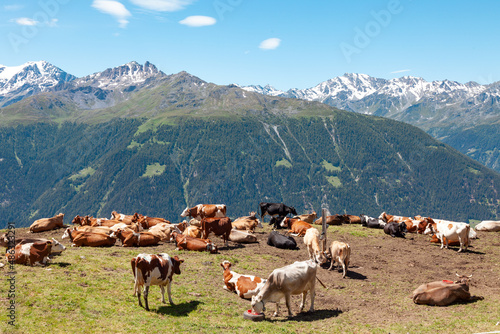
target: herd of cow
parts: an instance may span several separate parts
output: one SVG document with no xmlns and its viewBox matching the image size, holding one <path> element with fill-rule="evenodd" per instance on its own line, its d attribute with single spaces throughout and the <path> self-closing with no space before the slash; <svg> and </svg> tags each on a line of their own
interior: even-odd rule
<svg viewBox="0 0 500 334">
<path fill-rule="evenodd" d="M 341 266 L 345 278 L 352 250 L 346 242 L 334 241 L 327 247 L 324 239 L 315 225 L 337 225 L 357 223 L 369 228 L 382 228 L 387 235 L 404 238 L 406 233 L 418 233 L 432 235 L 431 242 L 440 242 L 442 248 L 452 245 L 460 245 L 458 252 L 466 251 L 471 239 L 475 237 L 475 232 L 468 224 L 418 216 L 410 218 L 383 213 L 377 218 L 360 215 L 334 215 L 318 218 L 316 213 L 297 215 L 296 209 L 281 203 L 264 203 L 260 204 L 261 221 L 267 215 L 271 216 L 270 222 L 274 227 L 267 240 L 268 245 L 284 249 L 297 249 L 297 243 L 293 237 L 302 237 L 310 258 L 276 269 L 266 279 L 237 273 L 230 269 L 232 264 L 227 260 L 220 263 L 223 269 L 224 289 L 238 293 L 241 298 L 252 299 L 252 310 L 259 315 L 264 309 L 267 302 L 276 303 L 276 315 L 279 310 L 279 301 L 284 297 L 290 317 L 292 313 L 290 306 L 290 295 L 302 294 L 301 312 L 309 292 L 311 300 L 310 312 L 314 310 L 315 287 L 317 267 L 330 261 L 329 271 L 336 264 Z M 229 241 L 244 243 L 258 242 L 254 232 L 257 227 L 263 227 L 255 212 L 232 221 L 226 214 L 226 205 L 200 204 L 182 211 L 181 217 L 190 219 L 174 225 L 165 219 L 149 217 L 138 214 L 126 215 L 113 211 L 111 219 L 75 216 L 72 222 L 73 226 L 66 227 L 62 239 L 69 238 L 73 246 L 83 246 L 98 247 L 115 245 L 118 238 L 123 247 L 157 246 L 160 242 L 174 242 L 178 250 L 206 251 L 212 253 L 218 253 L 218 247 L 207 238 L 211 233 L 221 237 L 226 247 Z M 149 310 L 148 299 L 149 285 L 160 285 L 163 303 L 166 285 L 169 301 L 172 305 L 170 285 L 174 274 L 180 275 L 180 266 L 185 260 L 163 254 L 140 254 L 131 261 L 135 283 L 133 291 L 142 307 L 141 290 L 144 296 L 145 308 Z M 447 305 L 458 300 L 467 300 L 471 298 L 469 291 L 469 277 L 461 276 L 456 282 L 441 281 L 424 284 L 413 292 L 414 303 L 433 305 Z M 64 251 L 65 247 L 56 240 L 27 238 L 16 240 L 14 249 L 7 252 L 7 261 L 28 265 L 47 265 L 50 254 Z M 64 213 L 53 217 L 37 220 L 29 228 L 34 233 L 65 227 L 63 223 Z M 475 227 L 479 230 L 500 231 L 500 221 L 484 221 Z M 13 242 L 5 235 L 0 238 L 0 243 L 6 247 Z M 278 233 L 278 228 L 288 228 L 288 233 Z"/>
</svg>

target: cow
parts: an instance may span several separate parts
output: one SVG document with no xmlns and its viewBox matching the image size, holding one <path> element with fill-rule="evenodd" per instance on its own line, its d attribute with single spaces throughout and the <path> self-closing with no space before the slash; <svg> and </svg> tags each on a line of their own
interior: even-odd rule
<svg viewBox="0 0 500 334">
<path fill-rule="evenodd" d="M 125 223 L 122 222 L 117 220 L 105 219 L 99 218 L 97 219 L 89 219 L 90 225 L 90 226 L 95 227 L 113 227 L 114 225 L 121 224 L 125 224 Z M 128 225 L 132 225 L 134 223 L 130 222 L 132 223 L 126 224 L 127 225 L 129 228 L 130 226 Z"/>
<path fill-rule="evenodd" d="M 471 300 L 471 295 L 469 291 L 469 284 L 471 276 L 460 276 L 456 274 L 459 278 L 455 282 L 447 280 L 439 281 L 423 284 L 413 291 L 413 300 L 415 304 L 421 304 L 435 306 L 446 306 L 456 302 Z"/>
<path fill-rule="evenodd" d="M 49 240 L 52 243 L 51 250 L 50 254 L 57 254 L 62 252 L 67 249 L 66 248 L 65 246 L 55 239 L 51 237 L 51 240 L 46 239 L 42 238 L 20 238 L 22 239 L 17 239 L 15 240 L 16 244 L 40 243 L 47 243 Z"/>
<path fill-rule="evenodd" d="M 33 243 L 17 244 L 14 249 L 14 254 L 11 253 L 12 249 L 6 253 L 6 260 L 12 263 L 33 266 L 43 266 L 47 264 L 50 260 L 49 255 L 51 253 L 52 245 L 52 241 L 48 241 L 44 242 L 37 242 Z"/>
<path fill-rule="evenodd" d="M 470 225 L 465 223 L 454 222 L 446 221 L 439 222 L 429 223 L 425 229 L 424 234 L 435 234 L 441 242 L 441 249 L 448 248 L 449 242 L 453 240 L 458 239 L 460 243 L 460 247 L 458 252 L 461 252 L 464 248 L 466 251 L 469 245 L 469 241 Z"/>
<path fill-rule="evenodd" d="M 208 239 L 195 238 L 183 235 L 175 231 L 171 234 L 176 243 L 177 250 L 184 250 L 203 251 L 207 251 L 213 254 L 218 253 L 218 247 L 214 244 Z"/>
<path fill-rule="evenodd" d="M 309 312 L 314 312 L 315 286 L 317 265 L 314 261 L 308 260 L 309 261 L 296 262 L 281 268 L 275 269 L 268 277 L 266 282 L 257 295 L 252 297 L 251 308 L 256 313 L 262 313 L 267 302 L 271 302 L 276 303 L 276 309 L 274 316 L 279 315 L 279 301 L 284 297 L 285 299 L 289 317 L 293 316 L 291 308 L 291 295 L 295 295 L 302 294 L 302 301 L 300 305 L 300 313 L 304 309 L 307 293 L 310 292 L 311 304 Z"/>
<path fill-rule="evenodd" d="M 241 298 L 250 299 L 259 292 L 262 287 L 263 287 L 267 280 L 256 276 L 248 275 L 243 275 L 230 270 L 231 265 L 232 266 L 231 262 L 226 260 L 220 263 L 220 264 L 223 269 L 223 278 L 224 284 L 223 288 L 228 291 L 234 292 Z"/>
<path fill-rule="evenodd" d="M 394 222 L 399 223 L 412 218 L 409 217 L 393 215 L 390 215 L 385 212 L 382 212 L 379 217 L 379 219 L 381 219 L 387 223 L 392 222 Z"/>
<path fill-rule="evenodd" d="M 310 224 L 313 224 L 314 220 L 316 220 L 317 216 L 317 214 L 314 210 L 312 213 L 308 214 L 304 214 L 292 217 L 292 218 L 301 220 L 306 222 Z"/>
<path fill-rule="evenodd" d="M 95 247 L 108 246 L 112 246 L 116 243 L 116 238 L 112 237 L 109 235 L 103 233 L 99 233 L 85 232 L 75 230 L 71 228 L 67 228 L 65 232 L 62 237 L 62 239 L 69 238 L 72 243 L 71 247 L 78 246 L 76 247 L 85 246 Z"/>
<path fill-rule="evenodd" d="M 229 236 L 229 240 L 239 243 L 253 243 L 258 242 L 257 238 L 254 234 L 239 230 L 233 229 L 232 229 Z"/>
<path fill-rule="evenodd" d="M 34 233 L 35 233 L 52 230 L 64 227 L 63 222 L 64 215 L 63 213 L 59 213 L 59 214 L 53 217 L 49 218 L 45 218 L 39 219 L 33 222 L 29 229 L 29 232 Z"/>
<path fill-rule="evenodd" d="M 150 217 L 144 216 L 139 214 L 138 216 L 139 218 L 135 221 L 138 223 L 144 228 L 142 229 L 148 229 L 158 224 L 162 223 L 166 223 L 170 224 L 170 221 L 167 220 L 163 218 L 155 217 Z"/>
<path fill-rule="evenodd" d="M 285 227 L 289 228 L 288 234 L 289 233 L 294 236 L 304 236 L 307 230 L 308 229 L 312 228 L 312 225 L 306 222 L 297 219 L 289 218 L 285 218 L 281 223 L 281 227 Z"/>
<path fill-rule="evenodd" d="M 160 237 L 156 235 L 149 232 L 141 232 L 137 233 L 129 230 L 118 229 L 117 231 L 112 233 L 109 237 L 114 237 L 120 239 L 122 242 L 122 247 L 128 247 L 139 246 L 137 247 L 146 246 L 153 246 L 157 245 L 160 241 Z"/>
<path fill-rule="evenodd" d="M 117 220 L 126 224 L 131 224 L 129 223 L 135 222 L 139 219 L 139 215 L 137 212 L 133 215 L 131 215 L 119 214 L 118 212 L 114 211 L 112 211 L 110 220 Z"/>
<path fill-rule="evenodd" d="M 333 266 L 336 262 L 342 266 L 343 272 L 343 278 L 345 278 L 346 274 L 350 261 L 351 250 L 349 244 L 339 241 L 333 241 L 327 251 L 326 250 L 327 256 L 331 257 L 331 262 L 330 266 L 328 270 L 332 270 Z"/>
<path fill-rule="evenodd" d="M 148 232 L 160 237 L 160 240 L 163 241 L 170 242 L 171 240 L 171 235 L 172 231 L 176 229 L 175 225 L 166 223 L 160 223 L 148 229 Z M 177 231 L 179 231 L 180 232 L 181 231 L 177 229 Z"/>
<path fill-rule="evenodd" d="M 180 217 L 191 217 L 200 220 L 207 217 L 213 218 L 214 217 L 226 217 L 226 205 L 222 204 L 199 204 L 191 208 L 187 207 L 181 214 Z"/>
<path fill-rule="evenodd" d="M 73 228 L 75 229 L 73 230 L 80 232 L 98 233 L 110 235 L 113 231 L 111 228 L 107 227 L 100 227 L 82 226 L 78 226 Z"/>
<path fill-rule="evenodd" d="M 140 232 L 144 230 L 141 224 L 137 223 L 132 223 L 129 225 L 128 225 L 124 223 L 117 223 L 117 224 L 110 226 L 109 229 L 114 232 L 115 232 L 119 229 L 125 230 L 129 230 L 135 232 Z"/>
<path fill-rule="evenodd" d="M 171 296 L 171 283 L 174 274 L 181 275 L 180 266 L 184 261 L 180 259 L 176 256 L 172 257 L 165 253 L 160 254 L 140 254 L 131 260 L 131 265 L 134 278 L 134 295 L 137 295 L 140 307 L 143 307 L 141 300 L 141 288 L 143 288 L 145 308 L 149 312 L 148 297 L 150 285 L 159 285 L 162 293 L 162 303 L 165 303 L 165 286 L 167 286 L 168 299 L 170 304 L 174 305 Z"/>
<path fill-rule="evenodd" d="M 260 227 L 261 228 L 263 227 L 261 223 L 257 217 L 256 216 L 257 212 L 251 212 L 249 216 L 246 216 L 238 218 L 233 221 L 232 222 L 232 227 L 233 229 L 250 231 L 254 231 L 256 227 Z"/>
<path fill-rule="evenodd" d="M 228 242 L 230 233 L 232 228 L 231 219 L 227 217 L 206 217 L 201 220 L 202 236 L 203 239 L 207 239 L 211 232 L 218 236 L 222 236 L 224 242 L 226 247 L 228 246 Z"/>
<path fill-rule="evenodd" d="M 287 217 L 283 216 L 272 216 L 270 220 L 269 225 L 272 225 L 274 230 L 281 228 L 281 222 Z"/>
<path fill-rule="evenodd" d="M 202 230 L 200 227 L 196 226 L 189 226 L 181 233 L 184 235 L 196 238 L 201 238 L 202 236 Z"/>
<path fill-rule="evenodd" d="M 263 222 L 264 217 L 266 214 L 274 217 L 275 216 L 280 216 L 285 217 L 291 214 L 296 216 L 298 214 L 297 213 L 294 207 L 291 207 L 286 205 L 282 203 L 275 203 L 261 202 L 259 205 L 261 212 L 261 218 Z"/>
<path fill-rule="evenodd" d="M 495 232 L 500 231 L 500 221 L 484 220 L 486 221 L 483 221 L 477 225 L 475 227 L 477 231 Z"/>
<path fill-rule="evenodd" d="M 310 259 L 315 262 L 321 264 L 325 263 L 327 261 L 323 253 L 322 246 L 321 248 L 322 243 L 320 241 L 320 233 L 315 227 L 307 229 L 307 230 L 304 236 L 304 244 L 306 245 Z"/>
<path fill-rule="evenodd" d="M 328 225 L 337 225 L 348 224 L 350 223 L 350 219 L 348 215 L 342 215 L 336 214 L 334 215 L 326 216 L 325 218 L 327 226 Z M 314 223 L 314 224 L 318 225 L 322 225 L 322 218 L 318 218 Z"/>
<path fill-rule="evenodd" d="M 384 229 L 384 233 L 389 235 L 393 237 L 398 237 L 405 238 L 405 233 L 407 232 L 406 228 L 406 224 L 403 222 L 399 223 L 393 222 L 389 222 L 382 228 Z"/>
<path fill-rule="evenodd" d="M 348 217 L 350 225 L 351 224 L 361 224 L 361 218 L 360 216 L 352 215 L 345 215 Z"/>
<path fill-rule="evenodd" d="M 361 225 L 370 228 L 384 228 L 384 227 L 386 224 L 386 222 L 379 218 L 376 218 L 370 217 L 366 215 L 361 215 Z"/>
<path fill-rule="evenodd" d="M 270 246 L 276 247 L 282 249 L 291 249 L 293 250 L 298 249 L 297 244 L 294 238 L 290 236 L 287 236 L 283 235 L 276 231 L 271 231 L 268 238 L 267 243 Z"/>
</svg>

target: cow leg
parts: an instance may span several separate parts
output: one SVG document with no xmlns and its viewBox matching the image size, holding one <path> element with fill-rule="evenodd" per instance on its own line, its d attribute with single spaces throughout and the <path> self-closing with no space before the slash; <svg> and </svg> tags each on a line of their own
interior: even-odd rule
<svg viewBox="0 0 500 334">
<path fill-rule="evenodd" d="M 149 310 L 148 301 L 149 287 L 150 286 L 145 286 L 144 290 L 144 294 L 145 308 L 148 312 Z"/>
<path fill-rule="evenodd" d="M 165 298 L 165 287 L 162 285 L 160 285 L 161 293 L 161 301 L 164 305 L 166 303 Z"/>
<path fill-rule="evenodd" d="M 458 251 L 458 252 L 462 252 L 463 248 L 463 241 L 460 235 L 458 235 L 460 246 L 459 250 Z"/>
<path fill-rule="evenodd" d="M 341 263 L 343 271 L 343 276 L 341 277 L 345 278 L 346 273 L 346 269 L 345 262 L 342 260 L 338 261 Z"/>
<path fill-rule="evenodd" d="M 290 317 L 294 316 L 293 315 L 291 308 L 291 297 L 289 293 L 287 293 L 286 295 L 285 293 L 285 298 L 286 304 L 288 311 L 288 316 Z"/>
<path fill-rule="evenodd" d="M 307 295 L 307 291 L 304 291 L 302 294 L 302 300 L 300 306 L 299 313 L 303 311 L 304 308 Z"/>
<path fill-rule="evenodd" d="M 143 307 L 141 299 L 141 294 L 139 289 L 137 292 L 137 295 L 140 308 L 141 307 Z"/>
<path fill-rule="evenodd" d="M 175 305 L 174 304 L 171 297 L 171 282 L 169 279 L 167 286 L 167 290 L 169 302 L 171 305 Z"/>
<path fill-rule="evenodd" d="M 310 291 L 311 305 L 309 311 L 310 312 L 314 312 L 314 306 L 315 294 L 315 290 L 314 285 L 316 284 L 313 284 L 313 288 Z"/>
<path fill-rule="evenodd" d="M 279 301 L 275 303 L 276 305 L 276 309 L 274 314 L 272 315 L 274 316 L 278 316 L 279 314 Z"/>
</svg>

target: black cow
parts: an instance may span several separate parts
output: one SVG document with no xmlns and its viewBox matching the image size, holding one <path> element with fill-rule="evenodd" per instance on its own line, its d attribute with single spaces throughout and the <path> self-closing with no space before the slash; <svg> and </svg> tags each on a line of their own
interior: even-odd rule
<svg viewBox="0 0 500 334">
<path fill-rule="evenodd" d="M 387 224 L 385 222 L 380 219 L 367 216 L 368 215 L 361 215 L 361 225 L 370 228 L 385 228 L 383 227 Z"/>
<path fill-rule="evenodd" d="M 284 217 L 290 214 L 297 215 L 297 213 L 294 207 L 290 207 L 282 203 L 273 203 L 261 202 L 260 204 L 261 214 L 261 218 L 263 221 L 263 217 L 267 214 L 271 216 L 282 216 Z"/>
<path fill-rule="evenodd" d="M 276 231 L 272 231 L 269 236 L 267 242 L 268 245 L 279 248 L 284 249 L 298 249 L 297 244 L 294 238 L 290 236 L 286 236 L 281 234 Z"/>
<path fill-rule="evenodd" d="M 389 222 L 391 223 L 387 223 L 384 227 L 384 232 L 389 235 L 393 237 L 398 237 L 405 238 L 405 233 L 407 232 L 406 225 L 404 222 L 399 223 L 393 222 Z"/>
<path fill-rule="evenodd" d="M 281 222 L 287 217 L 283 216 L 272 216 L 272 217 L 269 223 L 271 226 L 272 224 L 274 229 L 280 229 L 285 227 L 281 227 Z"/>
</svg>

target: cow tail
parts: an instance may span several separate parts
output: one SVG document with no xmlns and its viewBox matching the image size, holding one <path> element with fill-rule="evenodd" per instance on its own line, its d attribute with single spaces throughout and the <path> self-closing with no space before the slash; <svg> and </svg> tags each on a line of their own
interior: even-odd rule
<svg viewBox="0 0 500 334">
<path fill-rule="evenodd" d="M 326 289 L 328 290 L 328 289 L 318 277 L 316 275 L 316 278 L 321 285 Z"/>
</svg>

